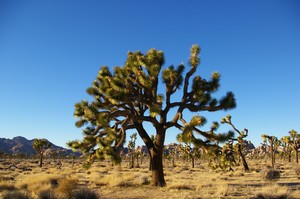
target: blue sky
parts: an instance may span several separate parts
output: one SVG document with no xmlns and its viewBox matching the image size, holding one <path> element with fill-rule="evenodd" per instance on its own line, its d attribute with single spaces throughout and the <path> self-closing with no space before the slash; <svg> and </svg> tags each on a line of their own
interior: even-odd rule
<svg viewBox="0 0 300 199">
<path fill-rule="evenodd" d="M 224 95 L 229 90 L 235 93 L 237 101 L 237 108 L 231 111 L 215 113 L 198 113 L 207 117 L 209 125 L 213 121 L 219 121 L 228 114 L 232 114 L 232 119 L 238 129 L 249 128 L 249 139 L 257 146 L 261 141 L 261 134 L 264 133 L 281 137 L 287 134 L 292 128 L 300 133 L 299 83 L 300 67 L 300 2 L 295 0 L 254 1 L 218 1 L 214 0 L 200 1 L 193 0 L 183 1 L 100 1 L 92 0 L 86 1 L 76 0 L 14 1 L 0 0 L 0 137 L 10 138 L 20 135 L 29 139 L 45 137 L 57 145 L 64 146 L 67 141 L 82 138 L 81 130 L 76 128 L 73 113 L 75 103 L 88 98 L 85 89 L 89 87 L 96 76 L 100 66 L 106 65 L 111 67 L 124 64 L 128 50 L 146 52 L 150 47 L 165 51 L 166 66 L 187 63 L 191 44 L 199 44 L 201 48 L 201 64 L 196 72 L 207 79 L 214 70 L 220 72 L 222 76 L 220 89 L 216 96 Z M 172 130 L 167 133 L 166 143 L 174 142 L 177 132 Z M 227 128 L 221 126 L 220 131 Z"/>
</svg>

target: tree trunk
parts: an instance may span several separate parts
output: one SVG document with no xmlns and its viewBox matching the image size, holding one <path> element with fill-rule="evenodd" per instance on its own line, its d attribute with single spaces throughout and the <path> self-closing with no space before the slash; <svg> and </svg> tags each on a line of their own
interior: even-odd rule
<svg viewBox="0 0 300 199">
<path fill-rule="evenodd" d="M 72 156 L 72 167 L 74 167 L 74 162 L 75 158 L 73 154 Z"/>
<path fill-rule="evenodd" d="M 298 149 L 295 149 L 296 161 L 297 164 L 298 162 Z"/>
<path fill-rule="evenodd" d="M 42 156 L 44 155 L 40 154 L 40 158 L 39 165 L 41 168 L 43 163 L 42 162 L 43 157 Z"/>
<path fill-rule="evenodd" d="M 151 161 L 152 179 L 152 185 L 154 186 L 158 186 L 162 187 L 166 185 L 164 177 L 163 167 L 163 163 L 162 154 L 159 149 L 157 152 L 154 152 L 153 150 Z"/>
<path fill-rule="evenodd" d="M 193 155 L 191 158 L 192 166 L 193 169 L 195 165 L 195 160 Z"/>
<path fill-rule="evenodd" d="M 155 142 L 154 146 L 152 150 L 150 150 L 151 155 L 150 159 L 151 157 L 152 181 L 152 185 L 154 186 L 158 186 L 162 187 L 166 185 L 164 177 L 163 166 L 163 146 L 164 142 L 165 132 L 161 132 L 156 135 Z"/>
<path fill-rule="evenodd" d="M 130 168 L 134 168 L 134 155 L 132 150 L 131 155 L 131 161 Z"/>
<path fill-rule="evenodd" d="M 275 164 L 274 156 L 273 143 L 273 141 L 270 141 L 270 153 L 271 161 L 272 169 L 274 169 L 274 162 Z"/>
<path fill-rule="evenodd" d="M 242 147 L 240 143 L 238 146 L 238 150 L 240 157 L 241 157 L 244 168 L 245 171 L 249 171 L 249 168 L 245 158 L 242 152 Z"/>
<path fill-rule="evenodd" d="M 152 160 L 151 156 L 153 155 L 150 155 L 149 164 L 149 171 L 152 171 Z M 150 154 L 150 153 L 149 152 L 149 154 Z"/>
<path fill-rule="evenodd" d="M 142 123 L 135 122 L 135 124 L 139 134 L 144 142 L 149 152 L 150 160 L 150 166 L 149 166 L 152 172 L 152 185 L 157 186 L 161 186 L 161 187 L 166 185 L 164 177 L 163 166 L 163 159 L 162 157 L 163 153 L 163 149 L 165 137 L 165 131 L 166 130 L 161 127 L 156 127 L 156 132 L 157 132 L 154 143 L 153 142 L 141 124 Z"/>
</svg>

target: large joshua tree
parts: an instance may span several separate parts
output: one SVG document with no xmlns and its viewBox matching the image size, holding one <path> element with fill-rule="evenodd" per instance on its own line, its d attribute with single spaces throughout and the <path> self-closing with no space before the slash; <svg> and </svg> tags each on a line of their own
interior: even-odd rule
<svg viewBox="0 0 300 199">
<path fill-rule="evenodd" d="M 125 141 L 126 131 L 131 129 L 135 129 L 144 142 L 149 151 L 151 163 L 152 177 L 152 184 L 155 186 L 165 186 L 162 157 L 165 138 L 167 129 L 174 127 L 178 129 L 195 144 L 203 146 L 215 145 L 215 141 L 228 139 L 231 134 L 215 134 L 218 125 L 214 123 L 209 131 L 203 131 L 199 129 L 207 120 L 203 117 L 198 115 L 191 118 L 189 122 L 185 120 L 184 113 L 187 111 L 198 113 L 202 111 L 215 111 L 233 109 L 236 105 L 233 93 L 229 92 L 219 100 L 210 96 L 217 91 L 220 85 L 220 74 L 216 72 L 212 73 L 210 80 L 206 80 L 195 74 L 200 62 L 199 56 L 200 50 L 200 46 L 192 45 L 187 73 L 183 74 L 185 67 L 182 63 L 176 67 L 172 66 L 162 69 L 164 62 L 164 55 L 162 51 L 151 49 L 145 54 L 138 52 L 129 52 L 124 66 L 115 67 L 112 73 L 107 66 L 101 67 L 97 77 L 94 81 L 91 87 L 87 89 L 87 93 L 93 97 L 92 101 L 81 101 L 75 105 L 75 117 L 79 118 L 76 124 L 77 127 L 84 127 L 83 133 L 85 138 L 81 141 L 77 140 L 67 143 L 71 148 L 79 150 L 87 154 L 87 164 L 91 163 L 96 159 L 102 159 L 106 157 L 112 158 L 116 161 L 120 161 L 120 150 Z M 155 140 L 153 142 L 145 126 L 146 122 L 152 124 L 155 130 Z M 162 82 L 165 86 L 165 90 L 164 95 L 158 92 L 160 80 L 160 74 L 162 74 Z M 176 91 L 182 92 L 181 98 L 173 98 Z M 195 131 L 199 136 L 194 135 Z"/>
</svg>

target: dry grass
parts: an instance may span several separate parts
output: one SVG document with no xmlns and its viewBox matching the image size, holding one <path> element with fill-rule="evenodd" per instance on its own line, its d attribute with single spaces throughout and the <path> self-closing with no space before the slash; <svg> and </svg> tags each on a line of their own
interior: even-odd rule
<svg viewBox="0 0 300 199">
<path fill-rule="evenodd" d="M 75 189 L 78 182 L 78 179 L 73 178 L 69 177 L 62 179 L 59 180 L 58 187 L 56 189 L 56 193 L 55 195 L 59 198 L 70 198 L 72 194 Z"/>
<path fill-rule="evenodd" d="M 300 176 L 300 166 L 298 165 L 296 165 L 294 169 L 295 173 L 299 178 Z"/>
<path fill-rule="evenodd" d="M 4 181 L 0 181 L 0 191 L 6 190 L 10 190 L 10 191 L 15 189 L 15 186 L 10 182 Z"/>
<path fill-rule="evenodd" d="M 2 194 L 2 198 L 5 199 L 30 199 L 30 197 L 28 193 L 23 191 L 17 191 L 16 190 L 9 192 L 5 192 Z"/>
<path fill-rule="evenodd" d="M 96 193 L 96 192 L 86 188 L 83 188 L 79 190 L 74 194 L 74 198 L 77 199 L 96 199 L 100 198 L 99 194 Z"/>
<path fill-rule="evenodd" d="M 286 199 L 291 198 L 292 193 L 290 189 L 288 187 L 284 186 L 277 185 L 275 184 L 276 185 L 271 185 L 265 186 L 260 190 L 255 193 L 257 194 L 255 194 L 257 198 L 266 199 Z"/>
<path fill-rule="evenodd" d="M 88 171 L 83 169 L 78 161 L 73 167 L 68 161 L 63 161 L 63 167 L 58 170 L 50 160 L 45 160 L 49 163 L 43 168 L 38 168 L 34 161 L 25 161 L 14 163 L 19 167 L 6 170 L 0 170 L 0 198 L 58 198 L 62 199 L 67 198 L 100 198 L 107 199 L 114 198 L 118 199 L 153 198 L 214 198 L 270 198 L 275 197 L 296 198 L 300 198 L 300 185 L 294 164 L 282 162 L 277 164 L 277 168 L 280 172 L 280 178 L 275 182 L 270 182 L 262 178 L 262 174 L 268 165 L 266 161 L 262 160 L 254 160 L 248 162 L 251 171 L 246 173 L 241 166 L 230 172 L 214 171 L 208 168 L 206 162 L 196 162 L 195 168 L 190 168 L 190 164 L 184 162 L 176 161 L 176 168 L 166 162 L 164 170 L 167 186 L 162 188 L 153 187 L 150 185 L 151 177 L 151 173 L 148 169 L 148 161 L 145 161 L 140 168 L 128 169 L 127 163 L 123 163 L 121 168 L 118 166 L 112 167 L 110 162 L 96 162 Z M 31 168 L 31 171 L 19 169 L 24 167 Z M 0 164 L 0 168 L 5 168 L 5 165 Z"/>
</svg>

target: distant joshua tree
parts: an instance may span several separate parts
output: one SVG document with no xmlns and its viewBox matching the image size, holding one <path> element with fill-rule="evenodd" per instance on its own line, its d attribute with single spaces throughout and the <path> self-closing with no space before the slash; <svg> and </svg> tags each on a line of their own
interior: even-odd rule
<svg viewBox="0 0 300 199">
<path fill-rule="evenodd" d="M 137 138 L 137 133 L 133 133 L 130 137 L 130 141 L 128 143 L 129 157 L 130 155 L 129 166 L 130 168 L 134 168 L 135 151 L 136 140 Z"/>
<path fill-rule="evenodd" d="M 231 115 L 228 115 L 224 118 L 222 118 L 221 123 L 226 123 L 230 125 L 234 130 L 234 131 L 238 133 L 238 137 L 236 139 L 234 138 L 233 137 L 232 141 L 237 141 L 237 145 L 236 143 L 238 153 L 242 160 L 242 161 L 244 168 L 245 171 L 249 171 L 249 167 L 247 163 L 244 155 L 242 151 L 243 150 L 242 145 L 243 147 L 244 138 L 248 136 L 248 131 L 245 127 L 243 131 L 240 131 L 232 124 L 231 119 Z"/>
<path fill-rule="evenodd" d="M 271 161 L 272 169 L 276 168 L 274 167 L 275 163 L 275 154 L 276 150 L 278 147 L 280 142 L 278 141 L 277 137 L 264 134 L 261 135 L 261 136 L 263 139 L 265 143 L 269 142 L 270 148 L 270 153 Z"/>
<path fill-rule="evenodd" d="M 291 139 L 291 145 L 294 150 L 296 159 L 296 163 L 298 163 L 298 150 L 300 147 L 300 134 L 298 134 L 298 132 L 293 129 L 290 131 L 289 132 Z"/>
<path fill-rule="evenodd" d="M 184 138 L 180 133 L 177 137 L 177 141 L 178 141 L 185 144 L 184 145 L 180 144 L 178 148 L 178 149 L 183 155 L 184 156 L 191 160 L 191 167 L 194 168 L 195 164 L 195 158 L 199 157 L 200 155 L 200 147 L 196 145 L 193 147 L 192 148 L 192 144 L 186 140 Z"/>
<path fill-rule="evenodd" d="M 283 155 L 287 157 L 288 158 L 288 162 L 291 162 L 291 154 L 293 149 L 291 145 L 291 137 L 289 136 L 283 136 L 280 140 L 280 145 L 282 146 L 283 150 Z"/>
<path fill-rule="evenodd" d="M 52 145 L 48 140 L 44 139 L 34 139 L 33 144 L 32 146 L 34 150 L 38 153 L 40 159 L 39 164 L 40 167 L 42 167 L 43 161 L 43 155 L 46 150 L 52 146 Z"/>
</svg>

